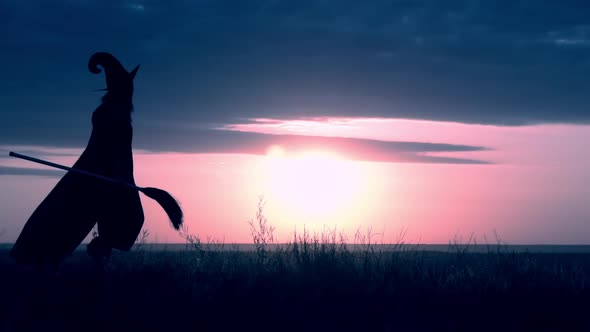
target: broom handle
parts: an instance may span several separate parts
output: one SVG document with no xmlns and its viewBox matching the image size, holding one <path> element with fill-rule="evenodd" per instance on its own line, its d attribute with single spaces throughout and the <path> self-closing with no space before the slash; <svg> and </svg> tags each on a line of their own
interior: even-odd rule
<svg viewBox="0 0 590 332">
<path fill-rule="evenodd" d="M 101 175 L 75 168 L 68 167 L 66 166 L 51 162 L 28 156 L 17 153 L 11 151 L 8 156 L 10 156 L 34 162 L 52 167 L 85 175 L 93 177 L 109 182 L 116 184 L 123 185 L 136 190 L 142 191 L 143 188 L 136 186 L 132 184 Z"/>
</svg>

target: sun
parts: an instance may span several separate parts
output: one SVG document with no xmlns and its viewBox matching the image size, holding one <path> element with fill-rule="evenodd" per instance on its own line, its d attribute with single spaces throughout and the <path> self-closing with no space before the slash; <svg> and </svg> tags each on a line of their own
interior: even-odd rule
<svg viewBox="0 0 590 332">
<path fill-rule="evenodd" d="M 279 146 L 272 146 L 267 151 L 267 160 L 265 176 L 269 184 L 270 198 L 278 203 L 283 211 L 290 215 L 308 220 L 312 219 L 334 217 L 344 214 L 359 200 L 362 183 L 362 174 L 360 166 L 333 153 L 317 150 L 309 150 L 295 154 L 289 154 Z"/>
</svg>

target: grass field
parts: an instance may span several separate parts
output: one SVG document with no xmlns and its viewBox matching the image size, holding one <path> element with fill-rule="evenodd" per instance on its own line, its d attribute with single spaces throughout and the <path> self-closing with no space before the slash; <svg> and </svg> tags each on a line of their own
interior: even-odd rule
<svg viewBox="0 0 590 332">
<path fill-rule="evenodd" d="M 509 246 L 498 244 L 474 251 L 474 241 L 451 241 L 447 251 L 428 251 L 403 244 L 403 233 L 398 243 L 390 246 L 374 244 L 372 234 L 355 234 L 352 246 L 334 230 L 326 230 L 320 234 L 296 233 L 288 244 L 275 244 L 273 230 L 259 208 L 256 219 L 250 223 L 253 246 L 247 251 L 212 240 L 203 242 L 185 228 L 181 233 L 187 242 L 184 249 L 160 247 L 156 251 L 148 245 L 148 232 L 144 232 L 131 252 L 115 252 L 104 266 L 97 265 L 80 249 L 70 256 L 57 271 L 18 266 L 8 257 L 8 246 L 0 250 L 0 331 L 233 331 L 237 330 L 274 331 L 590 331 L 590 254 L 514 252 Z"/>
<path fill-rule="evenodd" d="M 269 249 L 268 234 L 255 227 L 253 233 L 256 251 L 244 252 L 215 242 L 201 243 L 197 237 L 187 235 L 188 250 L 145 250 L 141 241 L 131 253 L 116 252 L 102 270 L 80 250 L 74 253 L 56 273 L 20 267 L 10 261 L 5 250 L 1 253 L 1 317 L 5 331 L 16 328 L 40 331 L 86 330 L 189 331 L 249 330 L 286 331 L 577 331 L 590 330 L 590 254 L 538 254 L 509 252 L 497 246 L 485 253 L 470 253 L 469 247 L 456 244 L 447 252 L 409 251 L 398 245 L 390 250 L 367 243 L 360 249 L 351 250 L 334 236 L 296 235 L 291 243 Z"/>
</svg>

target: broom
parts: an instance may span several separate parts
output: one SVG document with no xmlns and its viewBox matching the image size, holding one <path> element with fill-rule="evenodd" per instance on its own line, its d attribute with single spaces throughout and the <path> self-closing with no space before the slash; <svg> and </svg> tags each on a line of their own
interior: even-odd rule
<svg viewBox="0 0 590 332">
<path fill-rule="evenodd" d="M 18 158 L 69 171 L 89 176 L 140 191 L 148 197 L 157 201 L 164 210 L 168 216 L 174 229 L 179 230 L 183 222 L 183 213 L 177 201 L 167 192 L 161 189 L 150 187 L 139 187 L 129 183 L 104 176 L 83 170 L 69 167 L 43 160 L 28 156 L 13 152 L 9 152 L 9 156 Z"/>
</svg>

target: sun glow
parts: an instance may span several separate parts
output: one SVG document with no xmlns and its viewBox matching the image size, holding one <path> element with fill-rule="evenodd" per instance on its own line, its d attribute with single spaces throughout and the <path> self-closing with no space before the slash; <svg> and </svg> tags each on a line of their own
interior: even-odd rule
<svg viewBox="0 0 590 332">
<path fill-rule="evenodd" d="M 266 176 L 269 186 L 270 198 L 278 204 L 284 212 L 291 216 L 311 221 L 317 218 L 339 217 L 348 212 L 361 197 L 363 175 L 361 166 L 357 163 L 344 159 L 336 154 L 325 151 L 309 150 L 295 154 L 289 154 L 279 146 L 272 146 L 267 151 Z"/>
</svg>

